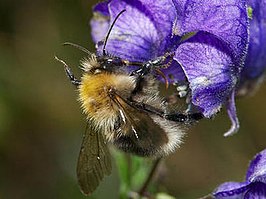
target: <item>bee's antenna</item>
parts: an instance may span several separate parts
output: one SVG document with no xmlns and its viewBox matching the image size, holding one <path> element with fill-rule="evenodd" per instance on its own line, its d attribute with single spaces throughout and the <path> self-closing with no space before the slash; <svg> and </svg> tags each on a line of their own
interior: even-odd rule
<svg viewBox="0 0 266 199">
<path fill-rule="evenodd" d="M 111 32 L 112 29 L 115 23 L 122 13 L 126 11 L 125 9 L 121 11 L 116 17 L 111 25 L 109 29 L 106 37 L 104 42 L 103 51 L 103 55 L 104 55 L 108 54 L 106 52 L 106 47 L 107 41 Z"/>
<path fill-rule="evenodd" d="M 71 46 L 72 46 L 86 53 L 91 56 L 93 53 L 92 53 L 84 47 L 80 46 L 80 45 L 69 42 L 67 42 L 63 43 L 64 46 L 68 46 L 66 45 Z"/>
</svg>

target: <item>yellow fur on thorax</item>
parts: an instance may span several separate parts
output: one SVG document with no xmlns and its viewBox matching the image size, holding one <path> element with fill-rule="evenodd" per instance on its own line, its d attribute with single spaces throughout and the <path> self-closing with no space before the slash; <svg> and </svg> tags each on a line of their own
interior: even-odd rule
<svg viewBox="0 0 266 199">
<path fill-rule="evenodd" d="M 131 76 L 120 74 L 113 74 L 107 73 L 93 74 L 85 73 L 82 78 L 80 87 L 79 88 L 79 100 L 84 112 L 87 116 L 89 120 L 93 120 L 96 126 L 99 127 L 108 128 L 112 126 L 117 116 L 119 110 L 117 106 L 110 97 L 108 92 L 112 89 L 120 95 L 126 98 L 128 97 L 135 86 L 135 78 Z"/>
</svg>

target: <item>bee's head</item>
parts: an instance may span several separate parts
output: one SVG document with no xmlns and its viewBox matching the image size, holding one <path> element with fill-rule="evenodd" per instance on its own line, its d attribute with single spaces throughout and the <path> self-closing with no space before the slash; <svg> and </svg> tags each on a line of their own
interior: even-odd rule
<svg viewBox="0 0 266 199">
<path fill-rule="evenodd" d="M 119 57 L 103 56 L 99 56 L 97 59 L 97 60 L 99 64 L 99 69 L 104 70 L 102 71 L 112 72 L 118 69 L 123 66 L 125 66 L 125 65 L 124 61 L 120 58 Z"/>
<path fill-rule="evenodd" d="M 102 53 L 103 54 L 98 56 L 94 54 L 88 54 L 90 55 L 88 59 L 85 59 L 82 63 L 82 67 L 85 72 L 93 74 L 96 74 L 104 72 L 114 72 L 121 68 L 123 66 L 129 65 L 128 64 L 128 62 L 118 57 L 108 55 L 106 49 L 106 45 L 112 29 L 115 23 L 121 14 L 127 10 L 122 10 L 116 17 L 112 23 L 107 33 L 106 37 L 103 41 L 99 41 L 97 45 L 99 45 L 101 43 L 103 44 Z"/>
<path fill-rule="evenodd" d="M 120 69 L 121 67 L 126 65 L 126 62 L 120 58 L 119 57 L 107 56 L 108 55 L 96 56 L 94 53 L 93 55 L 83 61 L 82 62 L 82 68 L 85 72 L 89 73 L 96 74 L 103 72 L 114 72 Z"/>
</svg>

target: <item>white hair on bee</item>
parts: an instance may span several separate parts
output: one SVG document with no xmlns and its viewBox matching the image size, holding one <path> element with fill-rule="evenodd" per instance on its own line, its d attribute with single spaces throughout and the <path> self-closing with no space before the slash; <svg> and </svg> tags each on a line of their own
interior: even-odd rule
<svg viewBox="0 0 266 199">
<path fill-rule="evenodd" d="M 160 126 L 166 134 L 168 139 L 168 142 L 161 146 L 160 145 L 160 150 L 158 150 L 158 154 L 155 156 L 164 156 L 169 155 L 169 154 L 174 152 L 183 142 L 183 140 L 182 139 L 185 133 L 183 129 L 180 126 L 180 125 L 175 122 L 164 119 L 156 115 L 150 115 L 154 122 Z"/>
<path fill-rule="evenodd" d="M 97 56 L 95 54 L 91 54 L 91 56 L 89 57 L 87 57 L 81 60 L 81 68 L 84 72 L 88 72 L 91 71 L 92 68 L 96 68 L 100 66 L 99 62 L 97 60 Z"/>
</svg>

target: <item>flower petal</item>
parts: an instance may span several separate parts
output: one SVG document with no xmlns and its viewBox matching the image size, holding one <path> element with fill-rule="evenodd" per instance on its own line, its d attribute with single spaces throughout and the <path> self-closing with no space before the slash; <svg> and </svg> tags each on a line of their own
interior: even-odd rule
<svg viewBox="0 0 266 199">
<path fill-rule="evenodd" d="M 172 24 L 176 16 L 175 9 L 171 0 L 163 0 L 165 1 L 158 0 L 154 1 L 148 0 L 113 0 L 108 4 L 109 8 L 110 19 L 111 23 L 122 10 L 127 9 L 116 22 L 110 34 L 106 48 L 109 53 L 132 61 L 146 61 L 162 55 L 167 51 L 169 47 L 178 37 L 171 38 Z M 97 52 L 101 53 L 101 47 L 99 47 Z M 96 27 L 92 27 L 93 30 Z"/>
<path fill-rule="evenodd" d="M 250 187 L 246 194 L 244 195 L 244 199 L 266 199 L 266 184 L 262 183 L 253 183 Z"/>
<path fill-rule="evenodd" d="M 239 121 L 237 117 L 235 102 L 235 91 L 233 91 L 231 95 L 229 100 L 228 100 L 226 105 L 227 109 L 227 112 L 232 124 L 230 129 L 224 134 L 225 137 L 230 136 L 236 133 L 239 129 L 240 125 L 239 126 Z"/>
<path fill-rule="evenodd" d="M 109 4 L 111 0 L 109 0 L 107 1 L 101 2 L 95 5 L 93 9 L 94 12 L 98 12 L 105 16 L 109 16 L 108 5 Z"/>
<path fill-rule="evenodd" d="M 241 79 L 240 77 L 241 82 L 238 91 L 239 95 L 244 95 L 249 94 L 249 92 L 256 88 L 256 84 L 257 85 L 261 82 L 260 78 L 264 72 L 266 68 L 266 0 L 249 0 L 249 4 L 252 8 L 252 18 L 250 22 L 250 40 L 247 57 L 243 70 L 241 73 Z"/>
<path fill-rule="evenodd" d="M 242 199 L 244 194 L 248 189 L 249 183 L 227 182 L 222 184 L 213 192 L 214 199 Z"/>
<path fill-rule="evenodd" d="M 93 10 L 94 14 L 94 15 L 91 21 L 90 20 L 91 32 L 92 40 L 96 43 L 103 40 L 105 38 L 109 27 L 110 19 L 108 8 L 108 3 L 110 2 L 101 2 L 96 5 Z"/>
<path fill-rule="evenodd" d="M 189 39 L 178 47 L 178 49 L 176 50 L 174 59 L 180 63 L 186 75 L 189 82 L 192 93 L 192 103 L 197 106 L 203 109 L 203 113 L 206 117 L 210 117 L 214 114 L 219 110 L 223 103 L 225 103 L 232 91 L 236 83 L 237 79 L 236 77 L 237 71 L 235 71 L 235 65 L 232 60 L 228 49 L 226 44 L 218 39 L 212 35 L 208 33 L 199 32 L 198 34 Z"/>
<path fill-rule="evenodd" d="M 187 82 L 187 80 L 183 70 L 179 64 L 175 61 L 174 60 L 170 66 L 166 68 L 161 70 L 164 74 L 168 80 L 170 84 L 177 83 L 177 84 L 179 83 L 183 83 Z M 162 82 L 164 80 L 160 78 L 159 78 Z"/>
<path fill-rule="evenodd" d="M 246 182 L 236 183 L 238 182 L 228 182 L 224 183 L 221 185 L 213 192 L 213 196 L 217 199 L 266 199 L 266 149 L 261 152 L 257 154 L 251 162 L 248 171 L 247 170 Z"/>
<path fill-rule="evenodd" d="M 247 32 L 248 22 L 246 1 L 242 0 L 189 0 L 185 1 L 173 0 L 177 9 L 179 16 L 178 14 L 173 33 L 174 32 L 180 36 L 186 33 L 190 32 L 203 31 L 211 33 L 216 36 L 227 44 L 232 50 L 235 58 L 239 61 L 243 61 L 248 42 L 248 30 Z M 179 8 L 176 6 L 182 6 Z"/>
<path fill-rule="evenodd" d="M 266 183 L 266 149 L 256 155 L 252 161 L 251 162 L 248 171 L 247 170 L 246 180 L 250 182 L 261 182 Z"/>
</svg>

